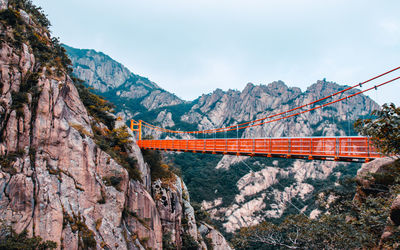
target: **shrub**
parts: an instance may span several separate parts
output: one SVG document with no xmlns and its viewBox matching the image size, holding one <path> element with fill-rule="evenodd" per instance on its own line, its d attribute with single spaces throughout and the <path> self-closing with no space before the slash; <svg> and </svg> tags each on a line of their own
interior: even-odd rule
<svg viewBox="0 0 400 250">
<path fill-rule="evenodd" d="M 13 165 L 17 158 L 22 156 L 23 152 L 13 152 L 6 155 L 1 155 L 0 158 L 0 163 L 1 169 L 5 172 L 10 174 L 13 175 L 17 173 L 17 170 Z"/>
<path fill-rule="evenodd" d="M 113 111 L 114 105 L 109 102 L 105 100 L 99 96 L 90 92 L 90 90 L 84 86 L 80 80 L 74 78 L 75 85 L 77 88 L 80 98 L 91 116 L 93 116 L 98 122 L 102 122 L 104 124 L 109 128 L 113 128 L 114 126 L 115 118 L 109 113 Z"/>
<path fill-rule="evenodd" d="M 15 8 L 16 9 L 22 9 L 26 11 L 27 13 L 32 15 L 38 23 L 40 25 L 48 29 L 50 26 L 50 21 L 48 20 L 41 7 L 37 7 L 29 0 L 9 0 L 9 6 L 11 6 Z"/>
<path fill-rule="evenodd" d="M 27 72 L 27 77 L 21 81 L 20 90 L 18 91 L 23 93 L 27 92 L 32 92 L 36 91 L 37 83 L 38 85 L 39 73 L 37 72 Z"/>
<path fill-rule="evenodd" d="M 50 23 L 40 7 L 34 6 L 30 0 L 9 0 L 9 8 L 0 12 L 0 19 L 3 24 L 12 28 L 12 36 L 4 36 L 5 40 L 13 44 L 16 48 L 20 48 L 22 44 L 29 42 L 37 63 L 41 63 L 41 66 L 47 65 L 54 66 L 59 74 L 65 71 L 68 73 L 72 73 L 71 62 L 67 55 L 65 50 L 61 45 L 57 38 L 53 38 L 50 40 L 45 36 L 40 33 L 45 33 L 49 34 L 47 30 L 50 25 Z M 19 10 L 21 9 L 28 13 L 32 19 L 37 25 L 33 26 L 25 23 L 21 16 Z"/>
<path fill-rule="evenodd" d="M 1 222 L 0 227 L 0 249 L 53 249 L 57 248 L 57 243 L 53 241 L 45 241 L 44 243 L 41 237 L 37 236 L 31 237 L 33 238 L 28 237 L 28 232 L 25 230 L 19 234 L 14 231 L 11 226 L 5 225 L 4 222 Z"/>
<path fill-rule="evenodd" d="M 100 190 L 101 194 L 101 198 L 97 201 L 99 204 L 105 204 L 106 202 L 106 195 L 103 189 Z"/>
<path fill-rule="evenodd" d="M 200 247 L 198 243 L 190 234 L 186 233 L 185 232 L 182 236 L 182 250 L 196 250 Z"/>
<path fill-rule="evenodd" d="M 98 218 L 100 219 L 97 219 L 95 223 L 95 227 L 97 231 L 100 229 L 102 222 L 102 218 Z"/>
<path fill-rule="evenodd" d="M 63 226 L 67 225 L 68 223 L 71 227 L 71 229 L 74 233 L 78 231 L 78 244 L 80 249 L 96 248 L 96 241 L 94 237 L 94 232 L 88 228 L 88 227 L 85 222 L 85 218 L 79 215 L 74 214 L 71 216 L 65 212 L 64 213 L 63 222 Z"/>
<path fill-rule="evenodd" d="M 104 180 L 105 185 L 109 186 L 113 186 L 114 187 L 119 191 L 121 191 L 119 185 L 122 180 L 122 177 L 118 176 L 111 176 L 107 177 L 103 177 L 103 182 Z"/>
<path fill-rule="evenodd" d="M 28 98 L 27 93 L 17 92 L 12 92 L 12 102 L 11 109 L 13 109 L 17 111 L 17 117 L 20 117 L 24 115 L 23 112 L 23 110 L 24 104 L 28 103 Z"/>
<path fill-rule="evenodd" d="M 127 144 L 131 142 L 129 139 L 129 133 L 127 133 L 127 128 L 126 126 L 122 128 L 110 130 L 106 128 L 101 128 L 92 123 L 92 128 L 94 133 L 93 137 L 96 143 L 101 149 L 107 153 L 119 164 L 127 170 L 130 178 L 135 180 L 142 181 L 141 176 L 141 172 L 139 171 L 136 159 L 129 156 L 126 148 Z"/>
<path fill-rule="evenodd" d="M 195 218 L 197 223 L 204 222 L 205 222 L 208 224 L 213 224 L 211 219 L 209 213 L 202 209 L 201 204 L 196 202 L 191 202 L 191 204 L 194 210 Z"/>
<path fill-rule="evenodd" d="M 89 137 L 93 137 L 94 136 L 81 125 L 79 124 L 70 124 L 72 123 L 68 124 L 73 128 L 78 131 L 83 138 L 87 136 Z"/>
</svg>

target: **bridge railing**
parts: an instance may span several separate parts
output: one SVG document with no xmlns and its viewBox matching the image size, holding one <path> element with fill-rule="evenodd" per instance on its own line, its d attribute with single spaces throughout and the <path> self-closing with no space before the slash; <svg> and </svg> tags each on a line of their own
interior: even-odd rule
<svg viewBox="0 0 400 250">
<path fill-rule="evenodd" d="M 224 139 L 190 139 L 150 140 L 139 140 L 138 144 L 141 148 L 161 150 L 184 151 L 225 154 L 252 155 L 281 156 L 292 157 L 303 157 L 303 156 L 320 158 L 327 157 L 345 159 L 372 159 L 382 157 L 373 146 L 369 138 L 356 136 L 354 137 L 315 137 L 293 138 L 267 138 L 245 139 L 234 139 L 230 138 Z"/>
</svg>

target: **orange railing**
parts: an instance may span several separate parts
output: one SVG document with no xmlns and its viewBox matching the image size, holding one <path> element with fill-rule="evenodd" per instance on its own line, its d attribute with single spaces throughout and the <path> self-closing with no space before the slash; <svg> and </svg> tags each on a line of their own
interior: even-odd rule
<svg viewBox="0 0 400 250">
<path fill-rule="evenodd" d="M 369 137 L 315 137 L 293 138 L 268 138 L 246 139 L 202 139 L 144 140 L 138 140 L 139 148 L 148 149 L 174 151 L 196 152 L 218 154 L 244 155 L 274 157 L 297 158 L 327 160 L 367 162 L 373 159 L 382 157 L 372 145 Z"/>
</svg>

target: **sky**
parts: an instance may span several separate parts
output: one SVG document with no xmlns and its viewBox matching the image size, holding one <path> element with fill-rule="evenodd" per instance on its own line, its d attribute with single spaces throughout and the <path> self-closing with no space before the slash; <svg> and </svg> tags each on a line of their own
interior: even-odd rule
<svg viewBox="0 0 400 250">
<path fill-rule="evenodd" d="M 318 80 L 324 79 L 346 85 L 354 85 L 381 73 L 400 66 L 400 1 L 394 0 L 193 0 L 32 0 L 35 4 L 42 7 L 52 24 L 51 30 L 54 37 L 59 37 L 61 42 L 76 48 L 91 49 L 103 52 L 124 65 L 134 73 L 149 78 L 163 88 L 186 100 L 193 100 L 202 94 L 211 92 L 217 88 L 242 90 L 249 81 L 255 84 L 266 84 L 280 79 L 291 87 L 300 87 L 303 91 Z M 380 104 L 391 101 L 400 106 L 400 80 L 372 92 L 369 96 Z M 400 70 L 398 72 L 365 87 L 372 86 L 400 75 Z"/>
</svg>

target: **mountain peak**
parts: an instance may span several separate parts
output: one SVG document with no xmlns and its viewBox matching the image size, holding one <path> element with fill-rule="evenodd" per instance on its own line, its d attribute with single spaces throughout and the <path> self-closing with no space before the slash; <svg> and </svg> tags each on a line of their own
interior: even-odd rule
<svg viewBox="0 0 400 250">
<path fill-rule="evenodd" d="M 98 52 L 92 49 L 78 49 L 65 45 L 64 46 L 73 64 L 73 71 L 74 75 L 83 80 L 88 86 L 92 87 L 97 91 L 102 93 L 102 95 L 114 101 L 117 106 L 117 110 L 121 111 L 122 107 L 126 105 L 126 102 L 132 102 L 140 104 L 144 108 L 149 110 L 183 103 L 183 101 L 175 95 L 166 91 L 147 78 L 134 74 L 121 64 L 102 52 Z M 121 97 L 128 100 L 122 101 Z"/>
<path fill-rule="evenodd" d="M 268 89 L 273 90 L 284 89 L 288 89 L 288 87 L 283 81 L 279 80 L 278 81 L 274 81 L 271 83 L 270 83 L 267 85 Z"/>
</svg>

